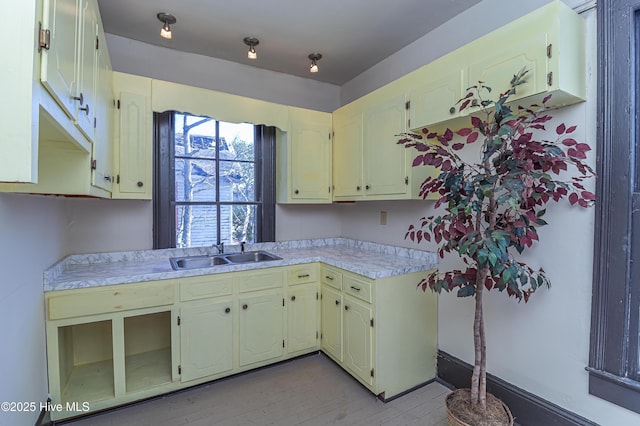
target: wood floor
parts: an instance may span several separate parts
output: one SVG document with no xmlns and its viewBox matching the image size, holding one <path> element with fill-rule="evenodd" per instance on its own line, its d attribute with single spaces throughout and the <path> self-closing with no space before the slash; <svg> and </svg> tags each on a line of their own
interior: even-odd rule
<svg viewBox="0 0 640 426">
<path fill-rule="evenodd" d="M 319 354 L 298 359 L 160 398 L 65 423 L 74 426 L 93 425 L 97 426 L 186 425 L 208 426 L 213 425 L 233 426 L 256 425 L 391 425 L 395 426 L 408 425 L 443 426 L 447 425 L 444 398 L 449 391 L 445 386 L 435 382 L 385 404 L 377 399 L 356 381 L 324 355 Z"/>
</svg>

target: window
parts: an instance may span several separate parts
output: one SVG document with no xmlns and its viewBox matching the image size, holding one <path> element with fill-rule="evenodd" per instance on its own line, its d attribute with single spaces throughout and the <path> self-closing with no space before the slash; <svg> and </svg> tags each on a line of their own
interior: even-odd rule
<svg viewBox="0 0 640 426">
<path fill-rule="evenodd" d="M 598 111 L 599 123 L 597 172 L 598 172 L 595 237 L 594 275 L 589 373 L 589 390 L 592 394 L 636 412 L 640 412 L 640 162 L 640 135 L 637 131 L 640 124 L 640 0 L 598 3 L 598 33 L 599 68 Z"/>
<path fill-rule="evenodd" d="M 274 195 L 273 141 L 275 133 L 267 128 L 246 123 L 239 124 L 222 122 L 211 118 L 176 112 L 155 114 L 155 136 L 156 142 L 154 200 L 154 248 L 208 246 L 222 242 L 226 244 L 237 244 L 243 242 L 273 241 L 274 231 L 273 203 Z"/>
</svg>

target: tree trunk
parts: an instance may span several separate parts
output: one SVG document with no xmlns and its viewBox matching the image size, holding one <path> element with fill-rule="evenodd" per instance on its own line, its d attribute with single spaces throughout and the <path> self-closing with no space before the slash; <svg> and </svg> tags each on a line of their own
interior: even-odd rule
<svg viewBox="0 0 640 426">
<path fill-rule="evenodd" d="M 475 306 L 475 312 L 473 329 L 474 331 L 474 350 L 475 354 L 474 367 L 471 382 L 471 403 L 482 411 L 486 411 L 486 349 L 483 314 L 483 298 L 484 282 L 488 271 L 486 267 L 477 271 L 476 279 Z"/>
</svg>

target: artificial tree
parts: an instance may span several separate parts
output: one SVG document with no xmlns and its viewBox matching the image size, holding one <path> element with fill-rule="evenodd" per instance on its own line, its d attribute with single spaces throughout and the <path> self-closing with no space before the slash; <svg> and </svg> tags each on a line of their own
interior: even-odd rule
<svg viewBox="0 0 640 426">
<path fill-rule="evenodd" d="M 583 181 L 596 174 L 584 161 L 591 147 L 571 137 L 577 126 L 557 125 L 554 132 L 545 127 L 552 117 L 547 106 L 550 96 L 545 97 L 540 105 L 511 107 L 509 102 L 519 86 L 525 82 L 527 71 L 523 69 L 514 76 L 507 91 L 499 95 L 497 101 L 485 99 L 492 89 L 481 82 L 468 89 L 465 97 L 458 102 L 459 111 L 469 110 L 471 126 L 437 133 L 426 128 L 416 133 L 405 133 L 397 143 L 419 151 L 413 162 L 414 167 L 435 167 L 440 169 L 439 176 L 427 178 L 422 184 L 420 193 L 423 198 L 436 193 L 435 209 L 443 206 L 444 213 L 422 218 L 418 224 L 410 226 L 405 237 L 419 243 L 434 240 L 439 245 L 438 254 L 442 259 L 446 253 L 457 253 L 464 263 L 464 269 L 433 273 L 419 282 L 419 287 L 439 292 L 456 290 L 459 297 L 475 296 L 475 314 L 473 328 L 475 359 L 471 384 L 471 406 L 481 415 L 486 412 L 486 344 L 483 314 L 483 291 L 496 289 L 525 302 L 538 288 L 551 285 L 542 268 L 534 269 L 523 262 L 519 256 L 539 240 L 537 228 L 544 225 L 545 206 L 552 201 L 557 202 L 566 197 L 573 206 L 588 207 L 595 201 L 594 194 L 583 187 Z M 466 162 L 459 154 L 465 145 L 482 142 L 479 162 Z"/>
</svg>

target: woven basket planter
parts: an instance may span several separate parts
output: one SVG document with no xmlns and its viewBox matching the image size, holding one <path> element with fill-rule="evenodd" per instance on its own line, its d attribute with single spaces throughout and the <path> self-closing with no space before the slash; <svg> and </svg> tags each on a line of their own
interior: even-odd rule
<svg viewBox="0 0 640 426">
<path fill-rule="evenodd" d="M 466 389 L 458 389 L 448 394 L 445 401 L 446 405 L 448 424 L 450 426 L 476 426 L 476 425 L 460 420 L 456 415 L 456 414 L 451 411 L 449 407 L 449 402 L 450 398 L 458 392 L 465 391 L 469 391 Z M 504 402 L 500 401 L 504 410 L 508 417 L 508 422 L 503 424 L 505 426 L 514 426 L 514 418 L 511 412 Z"/>
</svg>

